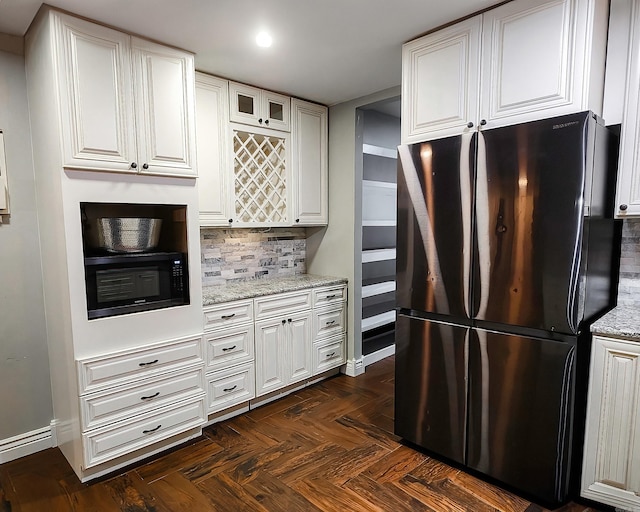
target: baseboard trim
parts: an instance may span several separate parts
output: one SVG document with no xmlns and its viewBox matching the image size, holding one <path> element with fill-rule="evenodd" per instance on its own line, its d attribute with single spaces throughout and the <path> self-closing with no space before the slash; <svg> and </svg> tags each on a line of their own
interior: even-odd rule
<svg viewBox="0 0 640 512">
<path fill-rule="evenodd" d="M 9 438 L 0 441 L 0 464 L 1 464 L 56 446 L 54 437 L 52 433 L 52 425 L 48 425 L 50 426 L 28 432 Z"/>
<path fill-rule="evenodd" d="M 359 375 L 363 374 L 365 370 L 362 357 L 361 359 L 351 359 L 347 361 L 344 371 L 345 374 L 351 377 L 356 377 Z"/>
<path fill-rule="evenodd" d="M 377 351 L 370 354 L 364 356 L 363 359 L 364 367 L 379 361 L 387 357 L 391 356 L 395 354 L 395 345 L 391 345 L 381 349 Z"/>
</svg>

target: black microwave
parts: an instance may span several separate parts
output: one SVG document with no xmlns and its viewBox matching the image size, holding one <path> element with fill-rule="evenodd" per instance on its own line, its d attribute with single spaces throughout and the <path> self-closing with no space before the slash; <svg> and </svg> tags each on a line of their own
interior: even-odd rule
<svg viewBox="0 0 640 512">
<path fill-rule="evenodd" d="M 84 257 L 88 318 L 92 319 L 138 312 L 189 304 L 188 269 L 185 254 L 177 252 L 157 252 L 153 253 L 139 253 L 119 254 Z"/>
</svg>

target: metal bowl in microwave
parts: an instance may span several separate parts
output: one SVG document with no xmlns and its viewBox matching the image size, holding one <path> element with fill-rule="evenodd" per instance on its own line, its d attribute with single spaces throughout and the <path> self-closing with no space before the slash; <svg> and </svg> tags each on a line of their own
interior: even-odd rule
<svg viewBox="0 0 640 512">
<path fill-rule="evenodd" d="M 121 253 L 128 253 L 143 252 L 154 249 L 158 244 L 162 222 L 162 219 L 148 218 L 116 218 L 98 218 L 90 222 L 90 242 L 93 246 L 110 252 Z"/>
</svg>

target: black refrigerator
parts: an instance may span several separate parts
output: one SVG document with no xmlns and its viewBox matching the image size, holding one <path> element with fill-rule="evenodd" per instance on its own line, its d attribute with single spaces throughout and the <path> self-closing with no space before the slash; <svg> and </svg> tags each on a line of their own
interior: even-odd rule
<svg viewBox="0 0 640 512">
<path fill-rule="evenodd" d="M 575 470 L 582 418 L 576 413 L 582 400 L 575 392 L 585 388 L 589 346 L 589 322 L 613 307 L 615 285 L 615 230 L 612 212 L 616 138 L 591 111 L 398 147 L 397 288 L 395 434 L 436 454 L 492 478 L 541 503 L 556 504 L 568 500 L 570 472 Z"/>
</svg>

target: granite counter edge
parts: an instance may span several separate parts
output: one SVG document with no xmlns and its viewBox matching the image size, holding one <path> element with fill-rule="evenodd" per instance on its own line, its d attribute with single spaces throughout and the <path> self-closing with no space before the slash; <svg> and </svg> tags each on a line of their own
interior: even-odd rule
<svg viewBox="0 0 640 512">
<path fill-rule="evenodd" d="M 216 286 L 207 287 L 203 287 L 203 307 L 221 304 L 228 302 L 284 293 L 292 292 L 306 289 L 344 284 L 348 284 L 348 279 L 340 277 L 320 277 L 314 278 L 304 278 L 299 281 L 290 279 L 285 281 L 274 280 L 267 285 L 260 283 L 263 286 L 249 290 L 238 290 L 234 289 L 233 285 L 218 290 Z"/>
</svg>

